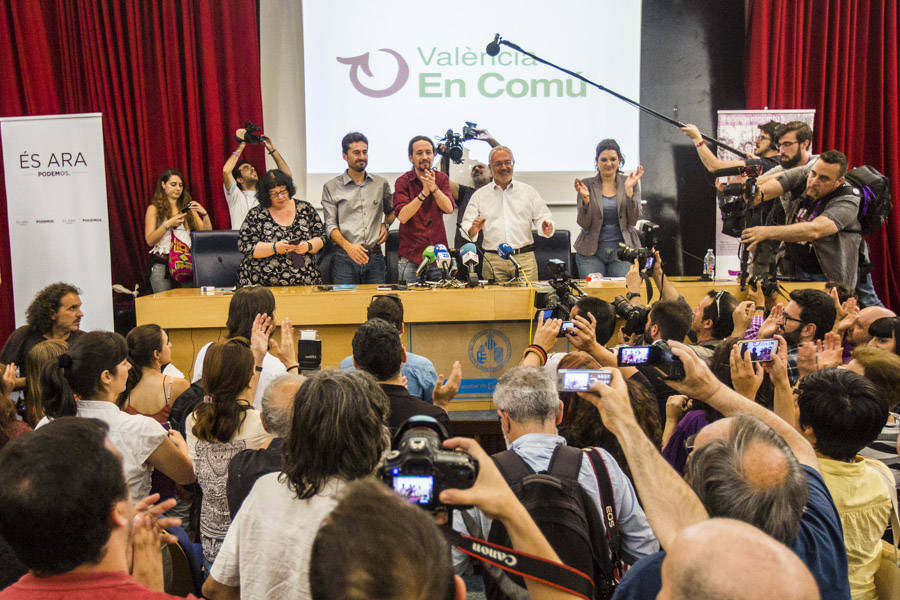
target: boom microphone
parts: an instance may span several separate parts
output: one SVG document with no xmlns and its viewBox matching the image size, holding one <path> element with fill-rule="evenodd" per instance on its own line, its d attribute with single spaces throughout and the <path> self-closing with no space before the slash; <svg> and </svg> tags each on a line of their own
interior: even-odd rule
<svg viewBox="0 0 900 600">
<path fill-rule="evenodd" d="M 500 44 L 501 34 L 497 33 L 494 38 L 494 40 L 488 43 L 486 47 L 486 53 L 490 56 L 495 56 L 499 54 L 500 50 Z"/>
<path fill-rule="evenodd" d="M 422 256 L 422 261 L 417 270 L 415 274 L 416 278 L 420 278 L 427 269 L 429 265 L 435 262 L 435 255 L 434 246 L 430 245 L 424 249 Z"/>
<path fill-rule="evenodd" d="M 709 174 L 714 178 L 730 176 L 735 176 L 756 177 L 760 175 L 762 171 L 762 166 L 753 164 L 755 165 L 743 165 L 715 170 Z"/>
</svg>

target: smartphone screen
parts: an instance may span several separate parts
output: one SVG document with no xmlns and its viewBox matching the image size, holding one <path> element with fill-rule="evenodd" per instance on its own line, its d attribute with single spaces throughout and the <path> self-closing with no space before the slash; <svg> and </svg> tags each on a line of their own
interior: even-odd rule
<svg viewBox="0 0 900 600">
<path fill-rule="evenodd" d="M 553 310 L 555 309 L 542 309 L 544 310 L 539 310 L 538 313 L 542 318 L 545 321 L 551 318 L 552 318 Z"/>
<path fill-rule="evenodd" d="M 587 391 L 594 383 L 599 381 L 608 385 L 611 380 L 611 371 L 604 369 L 560 369 L 558 372 L 558 391 Z"/>
<path fill-rule="evenodd" d="M 417 476 L 394 475 L 393 480 L 393 489 L 409 502 L 420 505 L 427 505 L 431 504 L 432 500 L 434 481 L 432 476 L 415 475 Z"/>
<path fill-rule="evenodd" d="M 753 362 L 767 362 L 773 360 L 773 355 L 777 352 L 778 340 L 769 339 L 763 340 L 753 340 L 742 342 L 742 356 L 746 356 L 749 352 L 750 357 Z"/>
<path fill-rule="evenodd" d="M 651 256 L 646 259 L 644 267 L 647 270 L 652 269 L 655 263 L 655 256 Z"/>
<path fill-rule="evenodd" d="M 618 353 L 618 366 L 630 366 L 646 364 L 649 362 L 651 349 L 651 346 L 636 346 L 632 347 L 620 347 Z"/>
<path fill-rule="evenodd" d="M 558 337 L 566 337 L 567 333 L 571 331 L 575 331 L 576 329 L 574 322 L 570 321 L 563 321 L 558 334 Z"/>
</svg>

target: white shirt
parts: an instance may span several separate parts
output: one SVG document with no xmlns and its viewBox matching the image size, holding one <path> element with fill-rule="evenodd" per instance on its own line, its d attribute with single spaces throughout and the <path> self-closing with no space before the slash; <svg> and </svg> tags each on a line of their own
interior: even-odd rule
<svg viewBox="0 0 900 600">
<path fill-rule="evenodd" d="M 230 189 L 223 186 L 227 203 L 229 208 L 231 228 L 239 231 L 250 209 L 258 205 L 257 194 L 257 190 L 241 190 L 238 186 L 236 181 L 232 181 Z"/>
<path fill-rule="evenodd" d="M 136 502 L 147 496 L 150 492 L 152 467 L 147 461 L 150 456 L 168 437 L 167 433 L 160 423 L 149 417 L 142 415 L 132 415 L 120 410 L 114 402 L 90 400 L 78 400 L 76 416 L 101 420 L 109 426 L 108 437 L 122 457 L 123 470 L 130 492 L 132 500 Z M 44 416 L 35 428 L 40 428 L 51 420 Z"/>
<path fill-rule="evenodd" d="M 547 220 L 555 231 L 551 213 L 546 204 L 535 189 L 530 185 L 516 181 L 511 181 L 505 190 L 493 183 L 484 186 L 475 191 L 467 205 L 461 225 L 467 234 L 475 218 L 481 217 L 485 219 L 483 249 L 496 251 L 500 243 L 506 242 L 516 249 L 533 244 L 532 229 L 536 229 L 541 237 L 547 237 L 542 230 L 541 223 Z"/>
<path fill-rule="evenodd" d="M 347 484 L 337 479 L 330 480 L 319 494 L 309 499 L 299 500 L 286 482 L 279 482 L 280 473 L 270 473 L 258 479 L 234 519 L 211 570 L 211 576 L 218 582 L 231 587 L 239 586 L 242 598 L 265 598 L 270 600 L 310 598 L 309 579 L 309 559 L 313 541 L 321 523 L 337 504 L 338 496 Z"/>
<path fill-rule="evenodd" d="M 263 370 L 260 374 L 253 402 L 253 407 L 258 410 L 261 410 L 261 400 L 263 392 L 270 382 L 281 375 L 287 373 L 285 365 L 278 359 L 267 352 L 264 356 L 262 365 Z M 193 374 L 191 383 L 195 383 L 201 379 L 204 359 L 206 352 L 213 342 L 209 342 L 200 349 L 195 359 L 193 367 Z"/>
</svg>

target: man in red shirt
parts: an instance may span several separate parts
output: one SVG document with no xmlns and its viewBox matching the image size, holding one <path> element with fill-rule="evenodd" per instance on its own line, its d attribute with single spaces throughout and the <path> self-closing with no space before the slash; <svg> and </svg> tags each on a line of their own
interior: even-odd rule
<svg viewBox="0 0 900 600">
<path fill-rule="evenodd" d="M 431 139 L 425 136 L 416 136 L 409 142 L 408 155 L 413 168 L 396 179 L 393 200 L 393 207 L 399 221 L 399 245 L 398 278 L 400 282 L 417 280 L 415 273 L 422 260 L 422 253 L 428 245 L 448 244 L 442 215 L 452 213 L 454 208 L 448 175 L 431 169 L 434 158 L 434 145 Z M 433 263 L 427 272 L 427 279 L 431 281 L 440 280 L 441 271 Z"/>
<path fill-rule="evenodd" d="M 161 545 L 174 540 L 161 527 L 177 524 L 177 519 L 158 519 L 160 514 L 174 505 L 174 499 L 153 506 L 155 495 L 132 505 L 119 454 L 108 440 L 106 424 L 98 420 L 75 417 L 63 417 L 9 443 L 0 452 L 0 524 L 0 534 L 30 571 L 0 593 L 0 600 L 88 600 L 122 598 L 142 600 L 160 600 L 176 597 L 150 589 L 163 590 Z"/>
</svg>

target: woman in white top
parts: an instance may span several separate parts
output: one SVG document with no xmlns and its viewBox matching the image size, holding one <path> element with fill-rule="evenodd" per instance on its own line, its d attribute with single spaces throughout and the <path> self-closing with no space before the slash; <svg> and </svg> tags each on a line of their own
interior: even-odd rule
<svg viewBox="0 0 900 600">
<path fill-rule="evenodd" d="M 145 241 L 150 247 L 151 262 L 150 281 L 153 293 L 164 291 L 176 286 L 186 286 L 171 279 L 168 269 L 169 254 L 171 249 L 173 235 L 190 247 L 190 230 L 211 230 L 212 226 L 207 212 L 198 202 L 193 201 L 185 186 L 183 176 L 177 169 L 167 169 L 158 178 L 151 203 L 147 208 L 145 216 Z"/>
<path fill-rule="evenodd" d="M 250 338 L 253 324 L 257 314 L 274 318 L 275 306 L 275 299 L 270 289 L 262 286 L 247 286 L 237 289 L 230 300 L 226 324 L 227 330 L 226 338 Z M 292 324 L 288 318 L 281 322 L 281 344 L 272 343 L 262 359 L 262 369 L 253 399 L 253 407 L 260 410 L 262 393 L 270 382 L 286 372 L 298 372 L 297 348 L 294 343 Z M 204 362 L 212 341 L 200 348 L 194 361 L 192 383 L 200 380 L 204 373 Z"/>
<path fill-rule="evenodd" d="M 270 437 L 263 427 L 258 410 L 252 408 L 252 401 L 259 377 L 271 327 L 271 318 L 259 314 L 254 321 L 251 342 L 244 338 L 235 338 L 212 344 L 206 352 L 204 363 L 204 387 L 207 393 L 203 400 L 186 419 L 187 442 L 203 494 L 200 518 L 200 534 L 204 559 L 209 564 L 213 563 L 231 522 L 226 493 L 228 466 L 233 456 L 244 449 L 257 449 L 268 445 Z"/>
<path fill-rule="evenodd" d="M 196 480 L 185 440 L 175 431 L 167 432 L 157 421 L 142 415 L 131 415 L 121 411 L 116 404 L 117 397 L 124 391 L 130 367 L 125 340 L 119 335 L 111 332 L 93 331 L 82 334 L 58 360 L 47 364 L 41 374 L 41 382 L 45 415 L 38 427 L 50 419 L 66 416 L 76 416 L 103 420 L 109 427 L 109 438 L 121 455 L 126 479 L 133 499 L 140 500 L 149 494 L 153 467 L 183 486 Z"/>
</svg>

